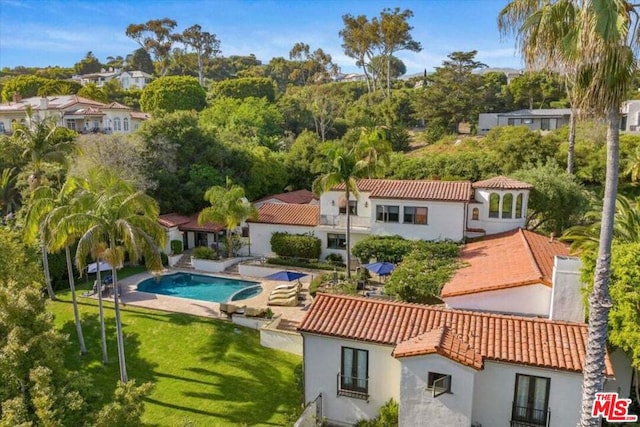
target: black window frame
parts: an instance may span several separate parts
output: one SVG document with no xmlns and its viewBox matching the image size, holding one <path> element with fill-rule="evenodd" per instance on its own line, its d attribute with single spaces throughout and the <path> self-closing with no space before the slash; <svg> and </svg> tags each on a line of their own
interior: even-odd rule
<svg viewBox="0 0 640 427">
<path fill-rule="evenodd" d="M 346 234 L 338 233 L 327 233 L 327 249 L 346 250 Z M 342 246 L 339 242 L 343 242 Z M 336 243 L 332 245 L 333 241 Z"/>
<path fill-rule="evenodd" d="M 536 426 L 547 426 L 549 418 L 549 401 L 551 378 L 525 374 L 516 373 L 514 385 L 514 393 L 511 420 L 511 425 Z M 531 379 L 541 379 L 546 381 L 545 399 L 544 404 L 542 409 L 537 409 L 533 407 L 532 402 L 535 397 L 537 381 L 531 381 Z M 518 406 L 518 394 L 520 378 L 529 377 L 527 396 L 527 406 L 524 407 Z"/>
<path fill-rule="evenodd" d="M 428 215 L 429 211 L 428 207 L 420 206 L 405 206 L 403 209 L 403 223 L 409 224 L 422 225 L 428 225 Z M 418 209 L 424 209 L 425 211 L 424 217 L 426 221 L 422 222 L 416 222 L 416 218 L 418 217 L 417 212 Z M 412 210 L 414 211 L 411 213 L 407 212 L 407 210 Z"/>
<path fill-rule="evenodd" d="M 489 218 L 499 218 L 500 216 L 500 202 L 501 198 L 499 193 L 490 193 L 489 198 L 489 204 L 488 208 L 489 214 Z M 497 206 L 495 206 L 495 210 L 492 209 L 492 198 L 497 198 Z"/>
<path fill-rule="evenodd" d="M 357 217 L 357 204 L 358 204 L 357 200 L 350 200 L 348 204 L 349 206 L 349 211 L 350 215 L 356 215 Z M 344 214 L 345 216 L 347 211 L 346 209 L 346 205 L 344 206 L 340 206 L 339 209 L 339 214 Z"/>
<path fill-rule="evenodd" d="M 376 205 L 376 222 L 395 223 L 400 223 L 400 205 Z M 390 208 L 394 208 L 395 212 L 389 212 Z"/>
<path fill-rule="evenodd" d="M 523 193 L 518 193 L 515 198 L 515 218 L 518 219 L 522 218 L 523 214 L 522 210 L 523 206 Z"/>
<path fill-rule="evenodd" d="M 427 377 L 427 389 L 432 391 L 432 395 L 434 398 L 439 396 L 443 394 L 452 394 L 451 389 L 452 378 L 450 374 L 446 374 L 435 372 L 429 371 Z"/>
<path fill-rule="evenodd" d="M 340 372 L 338 375 L 338 396 L 345 396 L 363 399 L 368 399 L 369 371 L 369 351 L 367 350 L 345 346 L 341 346 L 341 353 Z M 358 361 L 361 359 L 358 357 L 359 353 L 365 353 L 365 377 L 361 379 L 358 375 L 359 368 Z M 349 373 L 345 372 L 345 354 L 351 353 L 351 372 Z M 351 379 L 350 383 L 344 381 L 346 377 Z M 364 387 L 357 385 L 363 381 L 364 381 Z"/>
<path fill-rule="evenodd" d="M 513 204 L 514 198 L 512 193 L 506 193 L 502 195 L 502 207 L 500 216 L 504 219 L 513 219 Z"/>
</svg>

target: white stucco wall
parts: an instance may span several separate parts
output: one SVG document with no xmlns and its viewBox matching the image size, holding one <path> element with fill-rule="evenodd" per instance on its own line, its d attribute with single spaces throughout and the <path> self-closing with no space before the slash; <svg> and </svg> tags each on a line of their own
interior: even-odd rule
<svg viewBox="0 0 640 427">
<path fill-rule="evenodd" d="M 399 402 L 400 390 L 400 362 L 391 356 L 392 347 L 334 338 L 303 334 L 304 346 L 304 398 L 306 403 L 316 398 L 319 393 L 323 392 L 323 415 L 327 418 L 328 422 L 339 425 L 352 425 L 360 419 L 375 417 L 379 408 L 392 397 Z M 369 401 L 343 396 L 337 396 L 337 376 L 341 369 L 341 349 L 344 346 L 368 351 L 369 394 Z"/>
<path fill-rule="evenodd" d="M 614 371 L 614 378 L 605 379 L 604 391 L 609 392 L 615 392 L 619 394 L 621 398 L 626 398 L 630 397 L 632 373 L 632 370 L 629 357 L 621 350 L 617 349 L 610 353 L 610 358 Z"/>
<path fill-rule="evenodd" d="M 264 256 L 268 257 L 276 255 L 272 251 L 270 242 L 273 232 L 286 232 L 292 234 L 303 234 L 313 232 L 315 228 L 306 226 L 297 226 L 273 224 L 253 223 L 248 223 L 249 227 L 249 238 L 252 256 Z"/>
<path fill-rule="evenodd" d="M 455 362 L 436 354 L 417 357 L 410 357 L 399 359 L 402 367 L 401 374 L 399 426 L 406 427 L 416 426 L 416 420 L 422 420 L 426 425 L 456 427 L 470 427 L 472 415 L 475 370 Z M 436 372 L 442 374 L 451 375 L 451 393 L 444 394 L 434 398 L 431 389 L 427 389 L 428 379 L 428 372 Z"/>
<path fill-rule="evenodd" d="M 372 210 L 371 235 L 399 235 L 407 239 L 416 240 L 443 240 L 448 239 L 459 241 L 463 239 L 465 228 L 465 203 L 458 202 L 413 201 L 409 200 L 372 199 Z M 403 224 L 404 207 L 428 207 L 428 217 L 426 225 L 418 224 Z M 399 223 L 381 222 L 374 220 L 377 205 L 386 205 L 399 206 Z"/>
<path fill-rule="evenodd" d="M 468 221 L 469 227 L 485 229 L 487 235 L 494 234 L 518 228 L 525 228 L 529 194 L 529 190 L 508 190 L 486 189 L 475 189 L 475 200 L 480 204 L 469 204 Z M 503 198 L 506 193 L 511 193 L 513 196 L 512 212 L 513 218 L 489 218 L 489 199 L 491 193 L 497 193 L 500 197 L 499 213 L 501 216 Z M 522 218 L 515 218 L 516 213 L 515 206 L 517 195 L 523 193 L 522 214 Z M 479 220 L 475 221 L 471 220 L 473 208 L 479 208 Z"/>
<path fill-rule="evenodd" d="M 580 281 L 580 274 L 581 262 L 579 258 L 573 257 L 559 257 L 554 257 L 553 278 L 553 284 L 550 309 L 549 318 L 553 320 L 561 320 L 581 323 L 585 321 L 585 315 L 586 311 L 583 303 L 584 299 L 582 291 L 583 285 Z"/>
<path fill-rule="evenodd" d="M 551 297 L 551 287 L 541 284 L 529 285 L 465 295 L 443 298 L 446 305 L 451 308 L 509 313 L 524 315 L 532 315 L 548 317 Z"/>
<path fill-rule="evenodd" d="M 509 427 L 510 423 L 514 393 L 516 373 L 550 378 L 549 408 L 550 412 L 550 426 L 573 426 L 577 425 L 580 410 L 582 378 L 582 373 L 574 373 L 489 361 L 485 361 L 484 369 L 476 373 L 474 385 L 474 396 L 472 421 L 488 427 Z"/>
</svg>

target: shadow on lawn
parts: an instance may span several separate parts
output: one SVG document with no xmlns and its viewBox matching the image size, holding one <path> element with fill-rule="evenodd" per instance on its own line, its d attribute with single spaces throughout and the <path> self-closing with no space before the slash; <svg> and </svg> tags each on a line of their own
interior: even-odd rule
<svg viewBox="0 0 640 427">
<path fill-rule="evenodd" d="M 65 364 L 67 368 L 88 374 L 92 382 L 92 395 L 85 396 L 88 405 L 93 409 L 99 410 L 103 406 L 113 400 L 113 394 L 120 378 L 117 348 L 115 320 L 113 316 L 113 308 L 105 306 L 105 323 L 108 357 L 108 365 L 102 365 L 102 358 L 99 317 L 97 313 L 81 312 L 83 335 L 88 352 L 85 356 L 80 355 L 79 346 L 75 324 L 72 320 L 65 322 L 61 331 L 69 336 L 69 342 L 65 349 Z M 153 371 L 156 366 L 139 357 L 140 341 L 138 335 L 127 330 L 126 319 L 123 319 L 123 328 L 126 363 L 129 380 L 135 380 L 138 385 L 149 381 L 154 382 Z"/>
</svg>

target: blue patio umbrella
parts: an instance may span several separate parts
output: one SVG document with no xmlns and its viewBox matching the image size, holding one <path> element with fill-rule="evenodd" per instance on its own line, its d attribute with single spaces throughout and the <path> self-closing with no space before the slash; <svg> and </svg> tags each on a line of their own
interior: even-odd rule
<svg viewBox="0 0 640 427">
<path fill-rule="evenodd" d="M 303 277 L 308 275 L 303 273 L 298 272 L 288 271 L 280 271 L 272 274 L 265 277 L 265 279 L 280 281 L 291 281 L 299 279 Z"/>
<path fill-rule="evenodd" d="M 376 274 L 380 276 L 385 276 L 390 274 L 395 269 L 395 265 L 393 263 L 385 262 L 377 262 L 373 263 L 364 265 L 364 267 L 371 272 Z"/>
</svg>

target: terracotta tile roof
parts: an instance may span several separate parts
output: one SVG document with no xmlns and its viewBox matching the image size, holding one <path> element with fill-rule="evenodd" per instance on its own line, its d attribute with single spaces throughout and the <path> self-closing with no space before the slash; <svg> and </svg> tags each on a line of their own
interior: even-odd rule
<svg viewBox="0 0 640 427">
<path fill-rule="evenodd" d="M 520 181 L 515 180 L 505 176 L 498 176 L 486 180 L 474 182 L 472 185 L 475 188 L 502 189 L 529 189 L 533 188 L 533 185 Z"/>
<path fill-rule="evenodd" d="M 479 240 L 465 245 L 461 250 L 460 258 L 466 265 L 457 270 L 453 277 L 443 288 L 441 294 L 443 298 L 521 286 L 540 283 L 548 286 L 552 286 L 552 273 L 554 256 L 569 256 L 569 246 L 556 240 L 551 241 L 548 237 L 524 229 L 517 229 L 507 232 L 488 236 Z"/>
<path fill-rule="evenodd" d="M 112 102 L 108 104 L 103 106 L 102 108 L 113 109 L 122 109 L 131 110 L 131 107 L 129 107 L 120 103 L 116 102 Z"/>
<path fill-rule="evenodd" d="M 309 226 L 316 226 L 319 222 L 319 215 L 320 209 L 319 205 L 278 204 L 276 203 L 266 203 L 259 208 L 258 213 L 258 219 L 254 220 L 248 220 L 247 222 L 274 224 Z"/>
<path fill-rule="evenodd" d="M 409 180 L 369 179 L 362 179 L 357 182 L 359 192 L 370 192 L 369 198 L 401 199 L 422 200 L 455 201 L 462 201 L 467 202 L 471 200 L 471 183 L 467 181 L 443 181 Z M 335 191 L 344 191 L 344 184 L 341 184 L 331 189 Z"/>
<path fill-rule="evenodd" d="M 179 225 L 178 228 L 182 231 L 200 231 L 216 233 L 225 229 L 224 225 L 216 223 L 205 222 L 204 224 L 200 225 L 198 222 L 198 218 L 199 214 L 197 213 L 188 217 L 188 221 Z"/>
<path fill-rule="evenodd" d="M 311 191 L 304 189 L 278 194 L 266 196 L 253 203 L 263 202 L 262 201 L 274 199 L 278 200 L 283 203 L 296 204 L 308 204 L 312 201 L 319 198 Z"/>
<path fill-rule="evenodd" d="M 483 367 L 482 357 L 471 347 L 460 339 L 447 327 L 443 326 L 435 329 L 402 342 L 397 345 L 393 352 L 393 356 L 397 358 L 416 356 L 431 354 L 439 354 L 462 364 L 479 370 Z"/>
<path fill-rule="evenodd" d="M 300 332 L 374 343 L 398 347 L 399 352 L 416 348 L 410 343 L 400 344 L 438 328 L 446 327 L 459 340 L 474 349 L 483 359 L 577 372 L 581 372 L 583 368 L 587 335 L 587 325 L 583 324 L 449 309 L 433 306 L 385 301 L 376 299 L 318 293 L 312 305 L 298 328 Z M 613 376 L 613 369 L 607 355 L 605 374 Z M 427 347 L 435 340 L 433 336 L 423 337 Z M 453 350 L 439 350 L 452 355 Z M 447 338 L 443 337 L 445 343 L 440 347 L 447 347 Z M 471 356 L 465 351 L 466 357 Z"/>
<path fill-rule="evenodd" d="M 133 119 L 137 119 L 144 120 L 151 118 L 151 114 L 147 113 L 132 111 L 130 114 Z"/>
<path fill-rule="evenodd" d="M 167 227 L 175 227 L 186 223 L 190 221 L 190 217 L 189 217 L 175 213 L 166 213 L 168 214 L 163 214 L 159 216 L 158 221 L 162 226 Z"/>
</svg>

